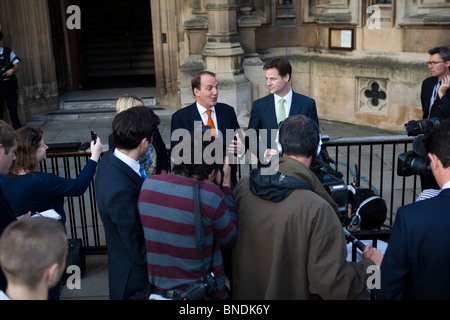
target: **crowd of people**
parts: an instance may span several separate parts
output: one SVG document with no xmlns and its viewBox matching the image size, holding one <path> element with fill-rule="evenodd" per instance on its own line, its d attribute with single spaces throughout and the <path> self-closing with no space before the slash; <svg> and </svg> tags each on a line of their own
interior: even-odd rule
<svg viewBox="0 0 450 320">
<path fill-rule="evenodd" d="M 69 179 L 38 171 L 38 164 L 46 158 L 47 147 L 41 129 L 25 127 L 15 129 L 0 119 L 0 299 L 59 299 L 67 250 L 65 228 L 64 198 L 83 194 L 94 179 L 97 206 L 104 227 L 108 252 L 109 295 L 111 300 L 170 299 L 205 300 L 320 299 L 357 299 L 367 290 L 368 268 L 375 266 L 381 270 L 381 287 L 375 291 L 377 299 L 450 299 L 446 266 L 450 259 L 446 240 L 450 240 L 450 217 L 447 211 L 450 203 L 450 121 L 449 116 L 450 56 L 448 47 L 430 49 L 429 65 L 432 77 L 424 81 L 422 96 L 425 117 L 440 117 L 440 124 L 424 136 L 424 147 L 430 160 L 430 168 L 440 191 L 398 210 L 389 241 L 375 248 L 368 242 L 357 259 L 351 259 L 339 208 L 310 166 L 321 153 L 321 138 L 315 100 L 291 90 L 292 67 L 286 58 L 273 58 L 264 67 L 269 95 L 254 101 L 248 127 L 258 134 L 256 144 L 246 142 L 233 107 L 218 101 L 219 83 L 214 72 L 202 71 L 192 79 L 193 104 L 174 113 L 171 124 L 171 162 L 158 129 L 160 118 L 137 97 L 126 94 L 118 100 L 107 152 L 102 156 L 102 144 L 99 138 L 91 142 L 91 156 L 77 177 Z M 356 230 L 380 230 L 386 220 L 386 202 L 371 190 L 359 189 L 353 196 L 348 214 L 349 228 Z M 248 151 L 259 156 L 259 165 L 247 177 L 237 180 L 235 164 L 230 159 L 242 156 Z M 33 215 L 52 208 L 61 216 L 58 220 Z M 276 161 L 275 172 L 264 170 Z M 232 136 L 224 134 L 228 129 L 234 131 Z"/>
</svg>

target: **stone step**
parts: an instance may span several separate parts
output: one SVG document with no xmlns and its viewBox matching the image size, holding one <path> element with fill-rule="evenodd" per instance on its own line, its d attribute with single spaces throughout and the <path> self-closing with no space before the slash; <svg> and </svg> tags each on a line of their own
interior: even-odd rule
<svg viewBox="0 0 450 320">
<path fill-rule="evenodd" d="M 112 119 L 116 115 L 115 106 L 110 108 L 104 107 L 100 108 L 96 107 L 90 108 L 86 107 L 78 109 L 71 109 L 59 110 L 43 114 L 37 114 L 32 117 L 32 121 L 53 121 L 74 120 L 78 120 L 82 119 L 87 120 Z M 166 108 L 153 105 L 149 107 L 159 116 L 170 116 L 176 111 Z"/>
<path fill-rule="evenodd" d="M 115 110 L 117 99 L 102 99 L 82 100 L 78 100 L 72 99 L 74 100 L 67 100 L 63 101 L 60 105 L 60 110 L 72 110 L 93 109 L 91 110 L 100 109 L 104 109 L 108 110 L 111 109 Z M 143 97 L 141 98 L 144 102 L 144 105 L 151 106 L 156 106 L 156 99 L 153 97 Z"/>
</svg>

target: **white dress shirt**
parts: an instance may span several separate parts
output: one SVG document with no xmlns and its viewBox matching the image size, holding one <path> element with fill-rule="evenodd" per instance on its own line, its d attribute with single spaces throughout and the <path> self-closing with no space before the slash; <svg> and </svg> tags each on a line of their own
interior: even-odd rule
<svg viewBox="0 0 450 320">
<path fill-rule="evenodd" d="M 139 162 L 135 160 L 127 155 L 121 152 L 116 148 L 115 147 L 114 154 L 118 159 L 122 161 L 126 164 L 134 171 L 140 176 L 141 176 L 140 171 L 141 166 L 140 166 Z"/>
</svg>

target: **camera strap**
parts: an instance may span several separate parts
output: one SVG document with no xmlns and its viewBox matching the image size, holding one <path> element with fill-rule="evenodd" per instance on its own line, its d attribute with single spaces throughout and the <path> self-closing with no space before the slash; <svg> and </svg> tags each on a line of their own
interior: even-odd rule
<svg viewBox="0 0 450 320">
<path fill-rule="evenodd" d="M 193 191 L 194 195 L 194 203 L 195 225 L 195 231 L 196 237 L 197 247 L 201 253 L 202 258 L 203 272 L 203 280 L 206 284 L 207 275 L 207 271 L 205 266 L 204 255 L 204 251 L 206 247 L 204 236 L 204 231 L 201 219 L 200 197 L 199 186 L 201 181 L 196 180 L 194 183 L 194 187 Z M 213 240 L 212 254 L 210 267 L 212 272 L 213 268 L 215 241 Z M 213 237 L 214 240 L 214 234 Z"/>
</svg>

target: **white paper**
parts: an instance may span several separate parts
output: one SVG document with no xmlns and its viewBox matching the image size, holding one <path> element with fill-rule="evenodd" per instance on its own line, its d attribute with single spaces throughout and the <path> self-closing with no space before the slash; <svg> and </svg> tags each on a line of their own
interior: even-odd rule
<svg viewBox="0 0 450 320">
<path fill-rule="evenodd" d="M 350 30 L 341 30 L 341 47 L 346 48 L 351 48 L 352 46 L 352 31 Z"/>
<path fill-rule="evenodd" d="M 43 212 L 35 212 L 37 213 L 31 216 L 32 217 L 43 217 L 55 219 L 60 221 L 61 217 L 54 209 L 50 209 Z"/>
</svg>

